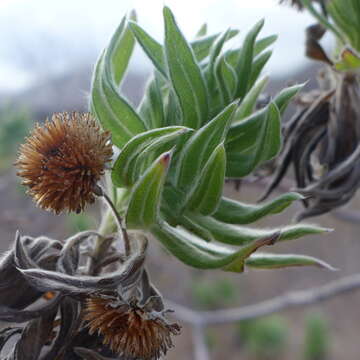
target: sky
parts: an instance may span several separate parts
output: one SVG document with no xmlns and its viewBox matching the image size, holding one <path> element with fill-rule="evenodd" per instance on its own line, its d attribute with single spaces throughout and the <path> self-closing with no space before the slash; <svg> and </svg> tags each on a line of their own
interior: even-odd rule
<svg viewBox="0 0 360 360">
<path fill-rule="evenodd" d="M 162 42 L 163 30 L 162 9 L 165 3 L 175 14 L 178 23 L 187 38 L 191 39 L 204 22 L 208 23 L 209 33 L 223 31 L 230 27 L 240 29 L 242 35 L 261 18 L 265 18 L 265 26 L 261 35 L 279 34 L 279 39 L 274 47 L 274 53 L 267 68 L 267 72 L 275 75 L 288 72 L 306 61 L 303 55 L 304 29 L 314 21 L 307 13 L 298 13 L 294 10 L 285 6 L 279 6 L 276 0 L 166 0 L 60 0 L 0 0 L 0 90 L 19 91 L 29 86 L 38 79 L 40 71 L 45 76 L 65 72 L 72 66 L 80 66 L 83 61 L 94 62 L 97 55 L 106 44 L 124 14 L 133 9 L 137 10 L 139 24 L 158 40 Z M 134 54 L 131 65 L 134 70 L 148 71 L 150 66 L 139 48 Z"/>
</svg>

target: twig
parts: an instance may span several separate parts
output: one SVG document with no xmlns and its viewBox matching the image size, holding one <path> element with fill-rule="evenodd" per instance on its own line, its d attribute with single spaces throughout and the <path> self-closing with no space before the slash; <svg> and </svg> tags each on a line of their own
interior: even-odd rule
<svg viewBox="0 0 360 360">
<path fill-rule="evenodd" d="M 174 315 L 180 320 L 189 323 L 193 325 L 202 326 L 227 323 L 256 318 L 276 312 L 289 308 L 314 304 L 353 290 L 360 288 L 360 274 L 355 274 L 329 283 L 323 286 L 308 289 L 300 291 L 289 292 L 269 300 L 264 301 L 257 304 L 245 306 L 237 308 L 212 311 L 195 311 L 178 304 L 167 302 L 167 306 L 175 311 Z"/>
<path fill-rule="evenodd" d="M 353 223 L 359 225 L 360 223 L 360 212 L 346 209 L 340 209 L 332 212 L 331 215 L 332 215 L 336 218 L 346 222 Z"/>
<path fill-rule="evenodd" d="M 201 325 L 194 325 L 192 329 L 193 338 L 194 346 L 194 360 L 210 360 L 210 356 L 208 348 L 205 342 L 205 338 L 204 327 Z"/>
</svg>

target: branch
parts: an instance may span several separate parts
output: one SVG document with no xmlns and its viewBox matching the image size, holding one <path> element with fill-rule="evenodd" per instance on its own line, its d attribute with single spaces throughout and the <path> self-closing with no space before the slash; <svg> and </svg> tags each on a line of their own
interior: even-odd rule
<svg viewBox="0 0 360 360">
<path fill-rule="evenodd" d="M 174 315 L 181 321 L 189 323 L 193 325 L 202 326 L 227 323 L 256 318 L 277 312 L 289 308 L 314 304 L 351 291 L 360 288 L 360 274 L 355 274 L 329 283 L 323 286 L 308 289 L 300 291 L 295 291 L 252 305 L 245 306 L 237 308 L 212 311 L 195 311 L 183 306 L 167 301 L 167 306 L 175 311 Z"/>
<path fill-rule="evenodd" d="M 192 332 L 193 341 L 194 349 L 194 359 L 197 360 L 209 360 L 210 358 L 209 350 L 205 341 L 205 337 L 204 326 L 195 324 L 197 325 L 193 325 Z"/>
</svg>

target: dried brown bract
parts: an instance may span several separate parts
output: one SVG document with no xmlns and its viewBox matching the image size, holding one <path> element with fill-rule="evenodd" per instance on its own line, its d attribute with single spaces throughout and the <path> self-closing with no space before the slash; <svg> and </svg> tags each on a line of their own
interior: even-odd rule
<svg viewBox="0 0 360 360">
<path fill-rule="evenodd" d="M 94 192 L 95 186 L 103 174 L 106 163 L 112 159 L 112 147 L 110 141 L 110 133 L 102 131 L 94 118 L 88 113 L 72 113 L 57 113 L 53 115 L 51 121 L 47 120 L 44 126 L 37 125 L 20 149 L 19 155 L 16 165 L 18 169 L 18 175 L 23 179 L 22 184 L 28 187 L 28 192 L 34 199 L 39 207 L 59 213 L 65 210 L 77 212 L 82 211 L 87 203 L 94 203 Z"/>
<path fill-rule="evenodd" d="M 89 329 L 91 334 L 97 333 L 103 336 L 103 341 L 105 345 L 109 346 L 111 350 L 127 359 L 155 360 L 166 354 L 168 349 L 173 346 L 171 335 L 178 335 L 180 331 L 179 325 L 175 323 L 170 324 L 164 317 L 163 313 L 149 310 L 146 306 L 142 306 L 135 300 L 128 303 L 120 301 L 115 304 L 112 299 L 99 297 L 92 297 L 87 299 L 86 303 L 85 318 L 88 322 Z"/>
<path fill-rule="evenodd" d="M 297 219 L 300 220 L 309 217 L 323 214 L 345 204 L 351 200 L 360 186 L 360 129 L 359 125 L 360 111 L 359 105 L 360 97 L 360 88 L 353 74 L 336 74 L 336 87 L 332 86 L 327 90 L 323 89 L 314 93 L 314 96 L 304 95 L 299 98 L 299 110 L 289 122 L 285 124 L 283 131 L 285 138 L 284 147 L 278 161 L 278 165 L 270 184 L 263 197 L 264 200 L 279 184 L 292 164 L 294 169 L 297 191 L 309 198 L 303 202 L 307 209 L 298 214 Z M 325 77 L 333 75 L 329 71 L 325 71 L 321 80 L 322 86 L 326 88 L 333 81 L 327 81 Z"/>
</svg>

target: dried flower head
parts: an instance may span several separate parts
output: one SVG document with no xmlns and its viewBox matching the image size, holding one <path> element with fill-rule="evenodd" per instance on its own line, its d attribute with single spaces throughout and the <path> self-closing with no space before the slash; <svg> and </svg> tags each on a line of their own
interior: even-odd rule
<svg viewBox="0 0 360 360">
<path fill-rule="evenodd" d="M 109 132 L 102 132 L 95 119 L 88 113 L 57 113 L 53 115 L 51 121 L 47 120 L 44 126 L 37 125 L 20 149 L 19 155 L 16 165 L 18 169 L 18 175 L 23 178 L 22 184 L 29 188 L 28 192 L 41 208 L 59 213 L 64 210 L 79 212 L 83 210 L 86 204 L 94 202 L 94 192 L 95 186 L 104 172 L 105 164 L 112 158 L 112 149 Z"/>
<path fill-rule="evenodd" d="M 109 346 L 112 351 L 127 359 L 132 360 L 138 359 L 145 360 L 155 360 L 166 354 L 167 350 L 173 346 L 171 335 L 179 335 L 180 327 L 177 323 L 169 324 L 163 314 L 155 311 L 150 311 L 144 306 L 139 305 L 136 301 L 131 304 L 123 302 L 115 304 L 112 299 L 108 299 L 100 297 L 92 297 L 86 300 L 85 318 L 88 322 L 89 329 L 90 334 L 97 333 L 103 336 L 103 341 L 105 345 Z"/>
</svg>

